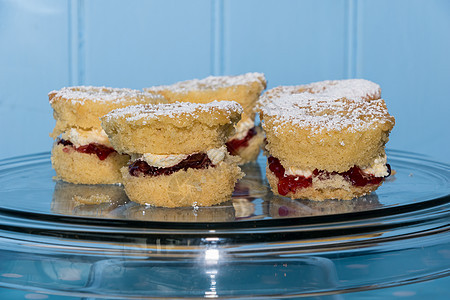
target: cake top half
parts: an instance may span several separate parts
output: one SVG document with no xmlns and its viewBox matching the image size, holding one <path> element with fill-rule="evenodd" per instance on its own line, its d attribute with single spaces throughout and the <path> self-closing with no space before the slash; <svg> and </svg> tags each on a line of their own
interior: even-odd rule
<svg viewBox="0 0 450 300">
<path fill-rule="evenodd" d="M 126 102 L 131 104 L 134 103 L 142 103 L 142 98 L 152 98 L 156 101 L 164 101 L 163 97 L 159 95 L 150 94 L 137 90 L 125 88 L 96 87 L 92 86 L 74 86 L 72 87 L 65 87 L 59 90 L 52 91 L 48 94 L 50 103 L 51 104 L 61 101 L 66 102 L 70 102 L 70 104 L 79 104 L 83 105 L 92 102 L 99 104 L 110 104 Z"/>
<path fill-rule="evenodd" d="M 242 112 L 242 106 L 233 101 L 214 101 L 209 103 L 203 104 L 185 102 L 165 103 L 155 104 L 135 105 L 117 109 L 112 111 L 102 118 L 107 122 L 116 119 L 121 119 L 129 123 L 133 123 L 145 125 L 154 122 L 166 122 L 172 124 L 176 124 L 189 126 L 189 122 L 196 121 L 207 124 L 216 125 L 220 125 L 228 123 L 234 123 L 238 121 Z"/>
<path fill-rule="evenodd" d="M 266 86 L 266 82 L 264 74 L 255 72 L 253 73 L 248 73 L 240 75 L 232 76 L 211 76 L 201 79 L 195 79 L 184 81 L 178 82 L 171 85 L 167 85 L 157 86 L 145 89 L 143 90 L 150 92 L 158 92 L 166 90 L 176 93 L 187 93 L 192 91 L 201 90 L 214 90 L 236 86 L 245 85 L 249 85 L 253 83 L 257 83 L 260 87 L 261 92 Z"/>
<path fill-rule="evenodd" d="M 381 89 L 379 85 L 368 80 L 362 79 L 348 79 L 344 80 L 329 80 L 311 83 L 310 84 L 291 86 L 282 86 L 276 87 L 266 92 L 261 98 L 261 103 L 270 102 L 272 98 L 279 98 L 287 95 L 303 93 L 320 94 L 336 98 L 347 98 L 348 100 L 359 101 L 375 100 L 381 98 Z"/>
<path fill-rule="evenodd" d="M 123 153 L 149 153 L 161 155 L 172 154 L 189 154 L 222 147 L 235 130 L 234 126 L 240 119 L 242 108 L 238 103 L 231 101 L 214 101 L 204 104 L 185 102 L 179 102 L 163 104 L 137 105 L 113 110 L 101 118 L 103 127 L 115 149 Z"/>
<path fill-rule="evenodd" d="M 102 129 L 99 118 L 114 109 L 131 105 L 154 103 L 167 102 L 163 96 L 146 93 L 136 90 L 121 88 L 98 87 L 88 86 L 75 86 L 73 87 L 67 87 L 49 93 L 49 102 L 54 111 L 54 117 L 56 121 L 55 127 L 51 136 L 55 138 L 60 134 L 72 128 L 76 128 L 85 130 Z"/>
<path fill-rule="evenodd" d="M 314 94 L 306 92 L 297 94 L 286 94 L 276 97 L 272 97 L 271 101 L 266 102 L 261 108 L 264 122 L 270 121 L 275 130 L 286 125 L 293 130 L 296 128 L 306 129 L 313 133 L 321 133 L 324 131 L 339 131 L 346 130 L 350 132 L 354 132 L 367 130 L 375 126 L 386 125 L 386 130 L 390 130 L 393 126 L 395 121 L 393 117 L 389 114 L 385 103 L 383 99 L 367 101 L 354 101 L 344 97 L 331 96 L 327 94 Z"/>
</svg>

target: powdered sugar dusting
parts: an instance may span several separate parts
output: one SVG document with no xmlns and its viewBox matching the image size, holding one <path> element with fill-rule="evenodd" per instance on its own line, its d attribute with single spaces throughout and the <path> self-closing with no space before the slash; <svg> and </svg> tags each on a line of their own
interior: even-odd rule
<svg viewBox="0 0 450 300">
<path fill-rule="evenodd" d="M 332 97 L 326 94 L 315 94 L 303 92 L 303 93 L 286 95 L 272 98 L 270 102 L 266 102 L 261 110 L 265 116 L 270 116 L 275 117 L 272 121 L 275 126 L 275 131 L 279 130 L 286 124 L 292 125 L 303 128 L 311 128 L 314 133 L 321 133 L 323 130 L 336 131 L 347 129 L 353 132 L 358 131 L 367 130 L 376 123 L 393 122 L 393 118 L 388 113 L 383 99 L 368 101 L 353 101 L 346 98 L 340 98 Z"/>
<path fill-rule="evenodd" d="M 156 119 L 161 116 L 167 116 L 171 118 L 176 118 L 182 115 L 189 114 L 196 118 L 196 112 L 205 112 L 222 111 L 223 113 L 232 114 L 236 113 L 241 114 L 243 110 L 242 106 L 236 102 L 232 101 L 214 101 L 206 104 L 202 104 L 186 102 L 178 102 L 167 104 L 153 104 L 135 105 L 113 110 L 105 116 L 106 120 L 125 117 L 127 121 L 131 122 L 139 120 L 147 120 Z"/>
<path fill-rule="evenodd" d="M 340 98 L 344 97 L 350 100 L 359 101 L 367 100 L 372 99 L 380 99 L 381 95 L 381 89 L 379 85 L 370 81 L 362 79 L 348 79 L 346 80 L 338 80 L 317 82 L 306 85 L 305 87 L 307 91 L 314 94 L 319 93 L 335 97 Z"/>
<path fill-rule="evenodd" d="M 155 102 L 165 101 L 162 96 L 147 93 L 135 90 L 124 88 L 95 87 L 93 86 L 75 86 L 73 87 L 66 87 L 59 90 L 50 92 L 49 97 L 51 104 L 56 99 L 60 99 L 73 102 L 73 104 L 78 103 L 83 104 L 87 101 L 98 102 L 124 102 L 122 101 L 141 103 L 143 98 L 153 98 Z"/>
<path fill-rule="evenodd" d="M 341 98 L 345 97 L 349 100 L 358 101 L 373 100 L 380 99 L 381 95 L 381 89 L 379 85 L 373 82 L 363 79 L 347 79 L 345 80 L 328 80 L 304 85 L 290 86 L 280 86 L 267 91 L 261 98 L 260 105 L 264 105 L 265 102 L 270 101 L 271 98 L 276 97 L 281 97 L 284 95 L 297 94 L 307 92 L 306 93 L 327 95 L 336 98 Z"/>
<path fill-rule="evenodd" d="M 157 86 L 145 89 L 145 91 L 154 92 L 158 92 L 164 90 L 169 90 L 173 92 L 181 93 L 185 93 L 194 90 L 217 89 L 227 87 L 241 85 L 245 85 L 249 84 L 253 82 L 257 82 L 265 87 L 266 80 L 264 74 L 254 72 L 256 73 L 248 73 L 240 75 L 234 76 L 210 76 L 203 79 L 196 79 L 185 81 L 179 82 L 172 85 L 167 85 Z"/>
</svg>

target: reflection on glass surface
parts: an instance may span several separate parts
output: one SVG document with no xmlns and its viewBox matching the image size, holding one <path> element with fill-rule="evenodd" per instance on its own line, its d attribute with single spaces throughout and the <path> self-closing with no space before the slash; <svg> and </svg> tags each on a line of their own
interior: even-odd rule
<svg viewBox="0 0 450 300">
<path fill-rule="evenodd" d="M 157 207 L 146 205 L 141 205 L 129 201 L 122 186 L 114 185 L 88 185 L 67 183 L 62 181 L 56 181 L 51 208 L 52 212 L 60 214 L 108 218 L 124 218 L 133 220 L 175 222 L 230 222 L 240 219 L 262 219 L 266 214 L 259 214 L 255 211 L 262 201 L 258 201 L 268 193 L 267 185 L 263 182 L 259 164 L 255 162 L 241 166 L 246 176 L 236 184 L 232 199 L 224 203 L 209 207 L 191 207 L 171 208 Z M 267 208 L 262 210 L 267 213 Z"/>
<path fill-rule="evenodd" d="M 266 202 L 260 200 L 263 198 L 269 193 L 270 193 L 267 185 L 264 181 L 262 176 L 260 163 L 252 162 L 241 166 L 242 171 L 246 174 L 244 178 L 237 183 L 233 195 L 233 204 L 236 214 L 236 220 L 262 219 L 267 216 Z"/>
<path fill-rule="evenodd" d="M 264 197 L 268 193 L 268 188 L 267 184 L 263 181 L 262 176 L 260 164 L 256 162 L 252 162 L 241 166 L 242 171 L 246 174 L 245 177 L 236 183 L 235 189 L 233 194 L 233 198 L 245 198 L 251 201 L 251 200 Z"/>
<path fill-rule="evenodd" d="M 115 219 L 153 220 L 158 221 L 171 220 L 175 222 L 239 222 L 309 216 L 330 215 L 359 211 L 384 211 L 388 208 L 418 203 L 449 195 L 448 166 L 424 159 L 420 156 L 403 152 L 389 151 L 390 163 L 397 173 L 389 179 L 373 194 L 349 201 L 329 200 L 319 202 L 304 200 L 293 200 L 273 195 L 265 179 L 264 172 L 265 158 L 261 156 L 257 162 L 241 166 L 246 176 L 236 184 L 236 188 L 230 201 L 213 208 L 161 209 L 147 206 L 137 207 L 138 205 L 129 201 L 121 186 L 111 185 L 78 185 L 52 180 L 53 172 L 48 154 L 40 154 L 20 159 L 14 159 L 0 167 L 2 185 L 9 188 L 0 189 L 0 207 L 18 212 L 31 212 L 39 214 L 58 214 Z M 25 170 L 13 172 L 9 170 Z M 34 187 L 31 191 L 30 186 Z"/>
<path fill-rule="evenodd" d="M 157 207 L 145 205 L 140 205 L 133 203 L 128 204 L 126 210 L 122 213 L 125 218 L 134 220 L 151 221 L 178 222 L 227 222 L 234 221 L 235 217 L 235 211 L 233 206 L 230 201 L 218 205 L 207 207 L 187 207 L 173 208 Z"/>
<path fill-rule="evenodd" d="M 129 200 L 124 191 L 123 187 L 115 185 L 93 185 L 75 184 L 59 181 L 56 183 L 51 206 L 51 211 L 60 214 L 96 217 L 111 217 L 115 216 L 112 212 L 117 208 L 129 201 Z"/>
<path fill-rule="evenodd" d="M 269 213 L 272 218 L 280 218 L 295 217 L 310 216 L 323 215 L 338 214 L 370 210 L 374 209 L 381 206 L 378 200 L 378 197 L 376 193 L 371 193 L 371 194 L 350 200 L 326 200 L 322 201 L 302 200 L 293 200 L 289 198 L 277 196 L 271 197 L 269 207 Z"/>
<path fill-rule="evenodd" d="M 313 201 L 307 200 L 294 200 L 284 197 L 273 195 L 261 176 L 259 164 L 251 163 L 241 167 L 246 173 L 245 177 L 236 184 L 236 188 L 231 200 L 221 204 L 209 207 L 191 207 L 169 208 L 142 205 L 129 201 L 122 186 L 114 185 L 86 185 L 74 184 L 58 181 L 55 186 L 51 208 L 52 212 L 60 214 L 94 217 L 126 219 L 148 221 L 175 222 L 231 222 L 239 220 L 254 220 L 266 218 L 281 218 L 336 214 L 375 209 L 381 206 L 376 193 L 371 194 L 348 201 L 338 200 Z"/>
<path fill-rule="evenodd" d="M 255 205 L 252 201 L 247 198 L 233 198 L 232 202 L 236 213 L 236 219 L 241 219 L 254 217 L 255 215 Z"/>
</svg>

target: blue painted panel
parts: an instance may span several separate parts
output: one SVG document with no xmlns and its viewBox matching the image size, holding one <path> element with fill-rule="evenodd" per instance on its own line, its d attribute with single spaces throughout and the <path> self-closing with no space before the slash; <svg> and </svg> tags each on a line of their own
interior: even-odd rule
<svg viewBox="0 0 450 300">
<path fill-rule="evenodd" d="M 386 101 L 391 112 L 396 118 L 397 123 L 391 136 L 390 147 L 428 154 L 445 162 L 450 162 L 449 156 L 450 140 L 450 100 L 450 1 L 416 1 L 404 0 L 402 1 L 361 1 L 357 2 L 359 15 L 358 22 L 358 39 L 356 54 L 357 76 L 367 78 L 377 82 L 381 85 L 383 90 L 382 94 Z"/>
<path fill-rule="evenodd" d="M 252 71 L 264 72 L 269 81 L 269 87 L 305 83 L 328 79 L 343 79 L 346 75 L 346 51 L 348 42 L 347 35 L 348 24 L 347 11 L 347 4 L 344 0 L 338 1 L 297 1 L 293 0 L 287 1 L 251 0 L 253 1 L 226 1 L 224 14 L 224 40 L 223 45 L 225 50 L 224 73 L 229 74 L 234 74 Z"/>
<path fill-rule="evenodd" d="M 450 138 L 448 131 L 450 125 L 448 96 L 450 92 L 450 3 L 444 0 L 426 1 L 369 1 L 347 0 L 332 1 L 292 0 L 278 1 L 236 0 L 193 1 L 171 0 L 135 1 L 77 0 L 0 0 L 0 141 L 0 157 L 50 150 L 51 139 L 47 137 L 54 124 L 47 100 L 48 91 L 72 84 L 88 84 L 138 88 L 215 74 L 236 74 L 251 71 L 266 72 L 270 87 L 282 84 L 297 84 L 320 80 L 353 77 L 367 78 L 380 84 L 390 110 L 398 119 L 388 147 L 428 153 L 442 161 L 448 161 Z M 19 142 L 25 137 L 32 147 L 22 147 Z"/>
<path fill-rule="evenodd" d="M 85 2 L 85 84 L 138 88 L 148 87 L 152 85 L 169 84 L 177 81 L 210 75 L 211 47 L 211 2 L 198 0 L 194 1 L 171 0 L 167 1 L 110 1 L 97 0 Z"/>
<path fill-rule="evenodd" d="M 50 151 L 52 140 L 47 136 L 54 126 L 54 122 L 47 95 L 50 90 L 59 88 L 68 84 L 69 80 L 68 73 L 69 59 L 68 42 L 68 1 L 49 0 L 29 1 L 8 1 L 2 0 L 0 4 L 0 139 L 0 158 L 43 151 Z"/>
</svg>

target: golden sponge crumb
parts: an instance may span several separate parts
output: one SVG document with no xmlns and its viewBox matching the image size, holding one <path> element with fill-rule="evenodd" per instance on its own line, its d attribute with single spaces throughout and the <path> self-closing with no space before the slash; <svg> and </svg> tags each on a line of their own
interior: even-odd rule
<svg viewBox="0 0 450 300">
<path fill-rule="evenodd" d="M 181 170 L 170 175 L 150 176 L 142 176 L 136 177 L 129 174 L 127 166 L 121 169 L 126 192 L 130 200 L 142 204 L 147 204 L 162 207 L 210 206 L 215 205 L 230 200 L 236 181 L 244 175 L 235 163 L 231 163 L 226 160 L 214 167 L 210 167 L 206 169 L 187 169 L 187 171 Z"/>
<path fill-rule="evenodd" d="M 73 147 L 60 144 L 56 144 L 53 146 L 51 159 L 53 168 L 55 169 L 57 175 L 57 179 L 61 179 L 68 182 L 79 184 L 114 184 L 122 182 L 120 168 L 126 165 L 130 158 L 128 155 L 122 155 L 115 152 L 110 154 L 105 160 L 101 160 L 94 154 L 89 154 L 77 152 Z"/>
</svg>

